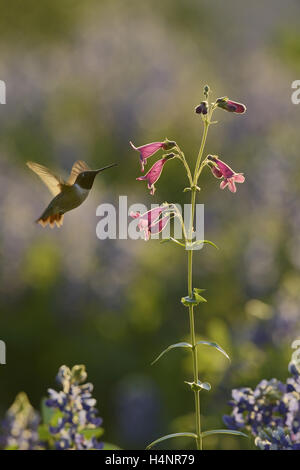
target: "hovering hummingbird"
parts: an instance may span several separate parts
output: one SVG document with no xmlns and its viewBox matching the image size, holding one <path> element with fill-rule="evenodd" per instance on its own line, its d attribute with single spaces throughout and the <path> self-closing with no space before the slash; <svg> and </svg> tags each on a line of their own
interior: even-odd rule
<svg viewBox="0 0 300 470">
<path fill-rule="evenodd" d="M 52 229 L 56 224 L 59 228 L 63 223 L 64 213 L 65 213 L 81 205 L 87 197 L 94 183 L 95 176 L 101 172 L 107 169 L 117 165 L 116 163 L 109 165 L 97 170 L 91 170 L 84 161 L 79 160 L 74 163 L 69 177 L 67 181 L 56 175 L 47 168 L 41 165 L 30 161 L 26 163 L 28 167 L 38 175 L 46 185 L 54 197 L 43 213 L 36 221 L 44 228 L 48 223 Z"/>
</svg>

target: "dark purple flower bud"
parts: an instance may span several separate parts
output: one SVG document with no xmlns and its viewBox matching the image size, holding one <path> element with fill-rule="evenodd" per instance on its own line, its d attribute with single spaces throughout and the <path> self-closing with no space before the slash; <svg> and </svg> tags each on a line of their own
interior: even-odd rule
<svg viewBox="0 0 300 470">
<path fill-rule="evenodd" d="M 200 114 L 206 115 L 208 112 L 208 102 L 206 101 L 202 101 L 195 109 L 195 113 Z"/>
<path fill-rule="evenodd" d="M 210 91 L 210 87 L 207 85 L 205 85 L 203 91 L 205 97 L 208 98 L 208 95 Z"/>
<path fill-rule="evenodd" d="M 226 97 L 222 97 L 222 98 L 217 99 L 216 102 L 218 106 L 219 107 L 229 112 L 233 112 L 238 114 L 242 114 L 246 112 L 246 107 L 244 104 L 240 103 L 230 100 Z"/>
</svg>

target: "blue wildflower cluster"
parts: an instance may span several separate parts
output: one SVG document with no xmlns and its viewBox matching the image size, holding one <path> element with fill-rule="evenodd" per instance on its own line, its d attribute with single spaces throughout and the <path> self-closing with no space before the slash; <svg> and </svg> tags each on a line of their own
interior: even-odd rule
<svg viewBox="0 0 300 470">
<path fill-rule="evenodd" d="M 300 450 L 300 443 L 293 443 L 290 434 L 282 428 L 280 427 L 277 429 L 266 428 L 264 431 L 260 431 L 258 436 L 255 439 L 255 444 L 262 450 Z"/>
<path fill-rule="evenodd" d="M 102 419 L 97 416 L 98 411 L 95 407 L 97 401 L 92 397 L 93 385 L 90 383 L 84 383 L 87 377 L 84 365 L 76 365 L 71 370 L 66 366 L 60 367 L 57 380 L 62 387 L 62 391 L 48 390 L 49 397 L 45 402 L 46 407 L 50 408 L 53 414 L 50 423 L 49 430 L 54 440 L 54 448 L 60 450 L 74 449 L 78 450 L 95 449 L 103 449 L 103 443 L 98 441 L 98 437 L 103 433 L 100 427 L 102 423 Z"/>
<path fill-rule="evenodd" d="M 246 430 L 251 432 L 256 438 L 255 442 L 258 447 L 266 450 L 271 449 L 300 449 L 300 367 L 292 361 L 289 365 L 289 370 L 291 377 L 287 379 L 286 384 L 274 379 L 261 381 L 254 390 L 248 388 L 234 389 L 232 392 L 232 399 L 229 403 L 233 409 L 231 415 L 225 415 L 223 419 L 228 428 L 234 430 Z"/>
<path fill-rule="evenodd" d="M 17 395 L 14 402 L 8 410 L 3 421 L 1 423 L 1 429 L 0 444 L 1 448 L 12 450 L 39 450 L 43 448 L 39 440 L 38 428 L 40 421 L 40 414 L 34 410 L 29 401 L 27 396 L 23 391 Z"/>
<path fill-rule="evenodd" d="M 61 392 L 49 389 L 49 397 L 44 401 L 41 415 L 33 408 L 24 392 L 19 393 L 14 402 L 7 412 L 0 426 L 0 448 L 8 450 L 47 450 L 51 449 L 66 450 L 70 449 L 83 450 L 89 449 L 94 450 L 103 448 L 103 443 L 98 441 L 103 432 L 101 418 L 97 416 L 96 401 L 92 396 L 93 387 L 92 383 L 85 383 L 87 376 L 84 365 L 76 365 L 71 370 L 65 366 L 60 367 L 57 379 L 62 388 Z"/>
</svg>

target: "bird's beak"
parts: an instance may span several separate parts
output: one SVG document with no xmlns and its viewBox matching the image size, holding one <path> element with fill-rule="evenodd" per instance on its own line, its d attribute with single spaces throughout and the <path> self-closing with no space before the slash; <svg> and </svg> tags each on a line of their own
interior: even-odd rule
<svg viewBox="0 0 300 470">
<path fill-rule="evenodd" d="M 113 163 L 115 164 L 111 164 L 104 167 L 100 169 L 96 170 L 95 171 L 96 175 L 97 174 L 103 171 L 112 167 L 117 166 L 117 163 Z"/>
</svg>

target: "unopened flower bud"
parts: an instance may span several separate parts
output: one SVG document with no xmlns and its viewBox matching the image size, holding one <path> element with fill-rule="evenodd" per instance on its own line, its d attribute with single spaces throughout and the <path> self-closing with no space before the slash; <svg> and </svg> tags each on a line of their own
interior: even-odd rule
<svg viewBox="0 0 300 470">
<path fill-rule="evenodd" d="M 207 99 L 208 97 L 208 95 L 210 91 L 210 87 L 207 85 L 205 85 L 204 88 L 203 93 L 204 91 L 204 95 Z"/>
<path fill-rule="evenodd" d="M 202 101 L 195 109 L 195 113 L 200 114 L 206 115 L 208 111 L 208 102 L 206 101 Z"/>
<path fill-rule="evenodd" d="M 167 151 L 172 149 L 176 146 L 176 142 L 174 141 L 169 141 L 168 139 L 164 139 L 166 140 L 163 143 L 163 144 L 162 148 Z"/>
<path fill-rule="evenodd" d="M 224 97 L 217 99 L 216 102 L 218 106 L 219 107 L 229 112 L 233 112 L 236 113 L 241 114 L 245 113 L 246 109 L 246 107 L 244 104 L 240 103 L 230 100 L 226 97 Z"/>
</svg>

